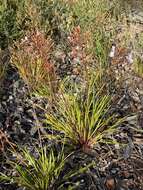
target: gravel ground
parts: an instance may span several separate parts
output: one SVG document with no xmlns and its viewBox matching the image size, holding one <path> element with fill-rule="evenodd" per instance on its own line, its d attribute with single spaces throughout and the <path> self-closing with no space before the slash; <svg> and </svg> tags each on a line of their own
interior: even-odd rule
<svg viewBox="0 0 143 190">
<path fill-rule="evenodd" d="M 116 139 L 121 145 L 111 145 L 99 144 L 95 146 L 91 154 L 84 154 L 77 149 L 69 158 L 65 167 L 65 171 L 77 168 L 82 167 L 94 161 L 96 163 L 83 174 L 76 175 L 67 181 L 63 182 L 63 190 L 71 186 L 78 190 L 82 189 L 87 190 L 143 190 L 143 133 L 139 133 L 138 130 L 143 130 L 143 94 L 142 92 L 143 88 L 142 84 L 142 79 L 131 72 L 128 75 L 128 80 L 122 85 L 122 89 L 114 93 L 116 101 L 113 112 L 114 110 L 120 117 L 134 112 L 134 114 L 128 117 L 128 119 L 124 125 L 120 126 L 119 132 L 114 134 L 112 138 Z M 45 103 L 39 98 L 27 96 L 27 88 L 17 73 L 17 71 L 10 66 L 3 84 L 3 88 L 0 99 L 0 130 L 4 131 L 6 135 L 12 143 L 16 143 L 20 146 L 27 144 L 31 149 L 38 143 L 37 140 L 38 135 L 35 127 L 36 121 L 34 116 L 36 111 L 38 119 L 42 123 L 44 116 L 44 112 L 38 108 L 34 109 L 33 107 L 34 103 L 41 105 Z M 3 150 L 0 156 L 0 172 L 6 173 L 11 172 L 6 162 L 7 155 L 9 155 L 7 149 Z M 59 72 L 62 77 L 65 73 L 71 74 L 72 71 L 69 59 L 66 59 L 65 65 L 59 66 L 60 71 Z M 25 190 L 22 188 L 18 187 L 14 184 L 4 183 L 0 183 L 0 190 Z M 133 22 L 138 23 L 134 19 L 141 20 L 139 23 L 141 26 L 143 19 L 143 15 L 137 14 L 134 13 Z M 56 184 L 53 190 L 58 190 L 58 185 Z M 48 147 L 53 146 L 52 142 L 47 142 L 45 143 L 52 143 Z M 120 66 L 115 70 L 117 70 L 121 71 Z M 8 59 L 4 61 L 8 64 L 9 60 Z M 122 145 L 126 143 L 126 147 Z M 124 70 L 126 73 L 126 67 Z M 131 85 L 133 83 L 136 85 Z M 114 66 L 113 69 L 115 71 Z"/>
</svg>

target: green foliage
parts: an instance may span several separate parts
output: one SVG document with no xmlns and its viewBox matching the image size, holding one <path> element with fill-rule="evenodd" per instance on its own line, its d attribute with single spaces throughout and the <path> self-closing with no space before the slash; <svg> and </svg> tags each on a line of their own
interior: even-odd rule
<svg viewBox="0 0 143 190">
<path fill-rule="evenodd" d="M 5 65 L 0 63 L 0 86 L 4 78 L 6 70 L 6 66 Z"/>
<path fill-rule="evenodd" d="M 77 20 L 80 24 L 81 27 L 85 29 L 85 28 L 90 29 L 95 28 L 95 27 L 100 25 L 101 26 L 106 22 L 105 17 L 109 8 L 109 3 L 108 5 L 107 1 L 101 0 L 102 1 L 94 0 L 96 1 L 92 0 L 79 0 L 73 4 L 73 10 L 76 16 L 77 16 Z M 96 24 L 95 25 L 95 26 L 92 25 Z"/>
<path fill-rule="evenodd" d="M 38 11 L 38 7 L 36 6 L 36 2 L 32 0 L 22 1 L 24 0 L 4 0 L 6 1 L 0 0 L 0 47 L 3 49 L 9 46 L 13 41 L 18 39 L 25 34 L 26 31 L 36 28 L 40 28 L 40 18 L 41 20 L 40 14 Z"/>
<path fill-rule="evenodd" d="M 138 76 L 143 77 L 143 60 L 139 57 L 137 57 L 134 63 L 134 70 Z"/>
<path fill-rule="evenodd" d="M 80 0 L 73 4 L 73 11 L 76 16 L 77 24 L 81 27 L 83 31 L 90 31 L 92 34 L 90 47 L 90 51 L 95 55 L 98 61 L 98 63 L 102 63 L 103 67 L 107 62 L 107 57 L 111 38 L 114 31 L 114 25 L 112 17 L 112 13 L 115 6 L 111 4 L 111 2 L 104 0 L 99 1 L 97 0 Z"/>
<path fill-rule="evenodd" d="M 62 0 L 55 0 L 51 1 L 51 0 L 42 1 L 38 0 L 37 3 L 37 7 L 38 5 L 41 16 L 41 26 L 47 35 L 48 34 L 52 35 L 54 39 L 59 39 L 60 36 L 61 38 L 62 33 L 64 33 L 69 31 L 74 22 L 73 14 L 69 5 L 66 1 Z"/>
<path fill-rule="evenodd" d="M 15 161 L 11 161 L 7 162 L 11 168 L 13 172 L 13 174 L 7 175 L 0 173 L 0 182 L 8 182 L 16 184 L 21 187 L 26 189 L 27 190 L 50 190 L 57 189 L 61 190 L 65 189 L 64 187 L 64 183 L 66 180 L 70 180 L 72 177 L 77 176 L 86 172 L 94 165 L 95 165 L 95 162 L 93 161 L 85 166 L 81 167 L 83 166 L 78 165 L 73 169 L 69 171 L 65 170 L 66 161 L 70 155 L 69 154 L 66 158 L 64 155 L 64 149 L 62 148 L 61 152 L 56 155 L 54 153 L 52 149 L 48 154 L 47 147 L 43 147 L 39 149 L 35 148 L 35 152 L 34 156 L 27 148 L 21 150 L 20 153 L 12 150 L 12 152 L 16 157 Z M 75 188 L 72 186 L 69 186 L 69 190 L 71 187 Z M 76 186 L 77 188 L 77 183 Z"/>
<path fill-rule="evenodd" d="M 28 190 L 46 190 L 51 189 L 58 178 L 64 166 L 65 162 L 65 158 L 63 154 L 63 153 L 57 155 L 56 157 L 53 152 L 53 151 L 50 152 L 48 156 L 47 157 L 47 152 L 46 147 L 43 148 L 37 151 L 37 158 L 36 158 L 27 150 L 26 149 L 22 150 L 22 153 L 17 153 L 17 161 L 15 162 L 11 162 L 11 165 L 14 170 L 16 175 L 14 176 L 10 176 L 8 177 L 4 175 L 1 175 L 1 180 L 9 180 L 17 184 L 22 187 L 24 187 Z"/>
<path fill-rule="evenodd" d="M 7 68 L 7 63 L 8 62 L 4 63 L 4 60 L 8 60 L 4 58 L 9 55 L 4 55 L 6 54 L 5 51 L 4 51 L 0 49 L 0 87 L 1 85 L 3 80 L 6 74 Z"/>
<path fill-rule="evenodd" d="M 1 48 L 4 48 L 8 46 L 9 41 L 11 41 L 11 39 L 17 38 L 15 37 L 20 34 L 19 33 L 18 27 L 16 23 L 16 14 L 17 6 L 14 1 L 9 1 L 5 0 L 7 1 L 0 1 L 0 40 Z"/>
<path fill-rule="evenodd" d="M 143 59 L 141 55 L 142 55 L 143 43 L 143 34 L 140 30 L 140 32 L 136 38 L 134 40 L 134 44 L 133 42 L 135 53 L 136 51 L 136 58 L 133 64 L 134 68 L 134 70 L 138 76 L 139 75 L 141 77 L 143 77 Z"/>
<path fill-rule="evenodd" d="M 71 141 L 73 145 L 80 147 L 83 151 L 87 151 L 93 147 L 93 145 L 99 142 L 104 142 L 104 137 L 108 134 L 113 133 L 118 125 L 124 120 L 120 119 L 115 121 L 114 114 L 109 114 L 110 108 L 110 97 L 107 95 L 103 95 L 102 92 L 103 86 L 99 90 L 99 85 L 98 83 L 100 79 L 100 75 L 96 74 L 90 74 L 90 78 L 88 82 L 82 86 L 77 87 L 77 85 L 72 86 L 71 90 L 62 90 L 66 87 L 62 87 L 60 99 L 58 100 L 57 105 L 56 113 L 46 113 L 47 120 L 47 124 L 49 124 L 53 129 L 58 131 L 64 134 L 67 139 Z M 61 135 L 60 138 L 64 138 Z"/>
</svg>

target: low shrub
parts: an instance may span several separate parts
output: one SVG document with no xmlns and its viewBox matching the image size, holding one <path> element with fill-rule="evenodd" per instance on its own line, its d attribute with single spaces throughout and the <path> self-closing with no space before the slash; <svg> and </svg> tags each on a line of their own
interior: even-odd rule
<svg viewBox="0 0 143 190">
<path fill-rule="evenodd" d="M 55 41 L 59 43 L 59 40 L 62 38 L 63 32 L 65 36 L 66 34 L 66 33 L 70 31 L 71 28 L 74 24 L 74 20 L 75 20 L 72 12 L 71 7 L 67 1 L 63 0 L 56 0 L 50 1 L 52 0 L 45 1 L 45 0 L 43 1 L 37 1 L 37 6 L 39 7 L 41 16 L 41 25 L 46 34 L 51 35 Z"/>
<path fill-rule="evenodd" d="M 18 28 L 16 22 L 16 11 L 17 7 L 15 3 L 11 1 L 0 1 L 0 48 L 4 49 L 5 48 L 8 46 L 9 41 L 13 38 L 15 38 L 16 35 L 19 35 Z"/>
</svg>

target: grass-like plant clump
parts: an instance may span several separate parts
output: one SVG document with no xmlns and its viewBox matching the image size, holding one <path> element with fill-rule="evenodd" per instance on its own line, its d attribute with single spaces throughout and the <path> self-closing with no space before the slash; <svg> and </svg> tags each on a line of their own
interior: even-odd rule
<svg viewBox="0 0 143 190">
<path fill-rule="evenodd" d="M 51 151 L 48 155 L 46 147 L 40 149 L 41 150 L 36 149 L 36 157 L 26 149 L 23 149 L 21 153 L 16 153 L 16 162 L 10 162 L 11 167 L 13 168 L 15 172 L 15 176 L 9 176 L 1 175 L 0 178 L 2 180 L 12 181 L 22 187 L 26 188 L 26 190 L 48 190 L 53 189 L 53 186 L 58 178 L 60 174 L 63 169 L 65 162 L 65 158 L 63 153 L 59 153 L 56 157 L 53 151 Z"/>
<path fill-rule="evenodd" d="M 133 128 L 142 126 L 142 86 L 143 69 L 142 50 L 143 46 L 142 39 L 142 15 L 133 10 L 135 3 L 130 0 L 124 1 L 112 0 L 0 0 L 0 90 L 1 94 L 0 111 L 0 153 L 2 153 L 0 168 L 0 189 L 6 188 L 12 185 L 19 187 L 26 190 L 49 190 L 80 189 L 83 187 L 86 189 L 96 189 L 99 184 L 99 189 L 114 189 L 120 185 L 127 189 L 132 189 L 125 187 L 128 183 L 120 182 L 116 174 L 122 178 L 127 180 L 128 173 L 123 171 L 121 166 L 114 177 L 111 170 L 114 164 L 112 164 L 113 152 L 117 160 L 117 169 L 121 163 L 124 164 L 123 159 L 118 160 L 118 156 L 121 152 L 127 163 L 131 153 L 135 151 L 133 144 L 135 138 L 138 138 L 138 134 L 133 134 Z M 125 121 L 125 117 L 134 110 L 139 113 L 138 121 L 132 122 L 132 118 Z M 120 150 L 119 146 L 113 146 L 117 141 L 130 144 L 125 150 Z M 88 168 L 90 170 L 85 178 L 82 174 L 78 179 L 77 175 L 85 172 Z M 99 162 L 97 168 L 92 167 L 95 160 Z M 12 148 L 12 153 L 6 150 L 6 146 Z M 27 138 L 30 143 L 30 152 L 27 146 Z M 20 145 L 24 146 L 23 149 L 14 149 Z M 64 148 L 61 148 L 61 142 L 65 142 Z M 105 155 L 108 150 L 109 160 Z M 39 138 L 39 148 L 36 143 Z M 136 11 L 140 13 L 140 7 Z M 51 152 L 48 147 L 52 147 Z M 103 186 L 100 182 L 104 181 Z M 20 94 L 25 92 L 24 96 Z M 106 146 L 107 143 L 112 146 Z M 104 155 L 104 161 L 101 159 Z M 3 157 L 7 158 L 6 162 Z M 125 125 L 127 121 L 127 129 Z M 102 171 L 103 164 L 105 166 Z M 4 183 L 8 180 L 8 184 Z"/>
<path fill-rule="evenodd" d="M 53 43 L 51 39 L 45 37 L 44 33 L 38 31 L 34 31 L 27 35 L 20 43 L 15 44 L 15 45 L 12 50 L 12 61 L 13 65 L 17 68 L 19 73 L 21 77 L 27 85 L 30 91 L 30 92 L 34 92 L 38 91 L 41 96 L 46 90 L 47 95 L 55 90 L 56 86 L 56 78 L 54 66 L 51 60 L 52 49 L 53 47 Z"/>
<path fill-rule="evenodd" d="M 64 134 L 67 140 L 74 145 L 81 148 L 83 151 L 87 151 L 91 149 L 96 143 L 100 142 L 104 142 L 104 139 L 109 134 L 113 133 L 118 125 L 124 120 L 122 119 L 116 120 L 113 114 L 110 115 L 109 112 L 111 107 L 110 103 L 111 97 L 108 95 L 102 95 L 102 90 L 98 88 L 99 75 L 91 74 L 89 81 L 85 84 L 84 89 L 82 85 L 78 88 L 75 84 L 72 89 L 72 93 L 68 92 L 61 92 L 61 95 L 57 103 L 56 114 L 52 113 L 47 113 L 46 115 L 47 119 L 47 123 L 55 130 L 59 132 Z M 61 134 L 60 138 L 64 138 Z M 59 137 L 59 133 L 58 136 Z"/>
</svg>

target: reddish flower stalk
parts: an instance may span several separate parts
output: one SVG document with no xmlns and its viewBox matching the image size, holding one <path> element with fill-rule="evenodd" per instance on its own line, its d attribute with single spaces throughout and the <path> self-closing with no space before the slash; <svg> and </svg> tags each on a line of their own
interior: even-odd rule
<svg viewBox="0 0 143 190">
<path fill-rule="evenodd" d="M 89 42 L 90 36 L 91 35 L 87 32 L 88 33 L 83 33 L 81 30 L 80 26 L 76 26 L 78 27 L 75 27 L 69 36 L 68 39 L 70 46 L 71 50 L 69 54 L 70 57 L 73 62 L 73 64 L 77 64 L 81 65 L 79 66 L 84 68 L 84 70 L 88 69 L 85 67 L 87 67 L 87 63 L 90 62 L 90 56 L 92 56 L 87 53 L 87 47 Z M 80 67 L 80 71 L 81 69 Z"/>
<path fill-rule="evenodd" d="M 53 43 L 51 39 L 45 37 L 44 33 L 37 31 L 32 32 L 28 33 L 24 40 L 23 40 L 19 43 L 16 44 L 16 48 L 13 48 L 12 55 L 12 59 L 13 63 L 18 69 L 21 76 L 24 80 L 31 90 L 38 90 L 42 85 L 46 86 L 54 80 L 56 80 L 55 69 L 53 63 L 52 65 L 51 56 L 53 47 Z"/>
</svg>

